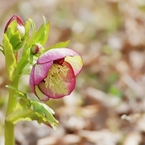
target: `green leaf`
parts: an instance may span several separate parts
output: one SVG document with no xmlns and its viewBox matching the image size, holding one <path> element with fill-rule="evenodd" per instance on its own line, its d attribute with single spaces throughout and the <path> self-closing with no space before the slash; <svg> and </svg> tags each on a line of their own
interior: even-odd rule
<svg viewBox="0 0 145 145">
<path fill-rule="evenodd" d="M 33 107 L 34 112 L 36 112 L 41 115 L 43 115 L 43 117 L 45 117 L 48 123 L 55 129 L 58 124 L 58 121 L 54 118 L 52 114 L 54 114 L 54 111 L 46 105 L 46 104 L 35 101 L 31 101 L 31 103 Z"/>
<path fill-rule="evenodd" d="M 15 90 L 15 97 L 19 97 L 20 98 L 19 102 L 16 107 L 14 111 L 8 116 L 7 117 L 7 121 L 11 121 L 10 122 L 15 124 L 16 123 L 19 121 L 32 120 L 37 120 L 38 123 L 46 123 L 44 124 L 51 126 L 54 130 L 58 124 L 58 121 L 53 117 L 54 111 L 49 107 L 46 104 L 35 101 L 28 99 L 26 94 L 18 90 L 14 87 L 9 85 L 5 86 L 10 89 Z"/>
<path fill-rule="evenodd" d="M 44 52 L 45 52 L 51 49 L 60 48 L 66 48 L 68 45 L 70 41 L 68 40 L 69 41 L 60 42 L 49 47 L 44 50 Z"/>
<path fill-rule="evenodd" d="M 22 54 L 23 56 L 27 53 L 28 49 L 30 53 L 31 46 L 33 45 L 34 38 L 35 40 L 36 31 L 36 27 L 35 22 L 31 19 L 29 18 L 25 25 L 26 32 L 27 38 L 26 37 L 27 40 L 24 46 Z M 32 36 L 28 36 L 28 35 L 30 31 L 31 25 L 32 27 L 32 33 L 31 31 L 32 35 L 31 33 Z"/>
<path fill-rule="evenodd" d="M 28 36 L 31 29 L 31 25 L 30 18 L 29 20 L 25 22 L 25 27 L 24 25 L 25 29 L 25 35 Z"/>
<path fill-rule="evenodd" d="M 32 106 L 27 105 L 27 104 L 26 100 L 22 100 L 24 99 L 20 100 L 20 103 L 17 104 L 17 106 L 13 112 L 6 117 L 6 120 L 14 124 L 15 124 L 20 121 L 27 121 L 25 120 L 30 121 L 35 120 L 39 123 L 43 123 L 50 126 L 54 129 L 55 129 L 58 124 L 58 121 L 54 118 L 52 114 L 54 114 L 53 110 L 46 105 L 36 101 L 31 101 L 29 100 Z M 27 100 L 28 102 L 28 99 Z"/>
<path fill-rule="evenodd" d="M 11 90 L 15 90 L 16 92 L 17 88 L 15 87 L 10 85 L 6 85 L 5 87 L 11 89 Z"/>
<path fill-rule="evenodd" d="M 4 34 L 3 46 L 4 50 L 5 58 L 6 62 L 6 66 L 8 74 L 9 79 L 12 81 L 14 76 L 14 72 L 17 64 L 16 65 L 16 60 L 13 50 L 13 48 L 6 34 Z"/>
<path fill-rule="evenodd" d="M 33 45 L 37 43 L 40 43 L 41 45 L 45 45 L 47 41 L 49 33 L 50 28 L 50 24 L 48 23 L 46 23 L 46 21 L 44 17 L 43 16 L 44 22 L 41 27 L 40 27 L 38 31 L 36 31 L 36 27 L 34 21 L 31 19 L 29 19 L 30 24 L 31 22 L 32 30 L 32 36 L 30 36 L 25 44 L 22 54 L 23 55 L 25 55 L 26 52 L 29 48 L 29 52 L 32 46 Z M 30 55 L 27 57 L 32 60 Z"/>
<path fill-rule="evenodd" d="M 6 87 L 15 91 L 14 97 L 20 98 L 20 102 L 21 106 L 23 106 L 25 109 L 26 107 L 29 108 L 31 106 L 30 101 L 27 97 L 27 94 L 20 91 L 16 88 L 15 87 L 10 85 L 6 85 Z"/>
<path fill-rule="evenodd" d="M 7 30 L 6 33 L 10 42 L 13 47 L 13 49 L 15 52 L 22 47 L 22 46 L 24 42 L 23 43 L 24 39 L 24 37 L 22 40 L 22 37 L 21 32 L 17 29 L 17 25 L 18 25 L 16 20 L 15 20 L 13 21 L 12 21 Z"/>
<path fill-rule="evenodd" d="M 12 45 L 15 52 L 17 50 L 22 47 L 17 47 L 22 41 L 21 40 L 21 36 L 19 32 L 20 31 L 15 31 L 17 32 L 12 33 L 10 38 L 10 42 Z"/>
<path fill-rule="evenodd" d="M 15 124 L 20 121 L 31 121 L 32 119 L 28 116 L 31 116 L 33 112 L 31 109 L 24 108 L 19 104 L 17 104 L 17 108 L 10 114 L 6 117 L 6 119 L 7 121 L 12 123 Z"/>
<path fill-rule="evenodd" d="M 17 67 L 16 74 L 19 75 L 21 75 L 24 68 L 28 63 L 28 61 L 30 54 L 30 49 L 27 49 L 25 53 L 25 54 L 22 55 L 23 57 L 22 56 L 17 65 Z"/>
<path fill-rule="evenodd" d="M 35 22 L 31 19 L 29 18 L 28 20 L 31 24 L 33 33 L 35 34 L 36 32 L 36 27 Z"/>
<path fill-rule="evenodd" d="M 44 24 L 40 27 L 35 36 L 34 41 L 36 43 L 42 43 L 40 44 L 45 45 L 47 41 L 49 33 L 50 27 L 50 23 L 47 23 L 46 25 L 45 20 L 44 18 Z"/>
</svg>

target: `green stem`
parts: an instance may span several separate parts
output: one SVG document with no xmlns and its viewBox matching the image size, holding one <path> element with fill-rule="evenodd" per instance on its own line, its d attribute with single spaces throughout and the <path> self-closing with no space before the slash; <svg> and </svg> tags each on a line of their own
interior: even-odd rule
<svg viewBox="0 0 145 145">
<path fill-rule="evenodd" d="M 11 124 L 13 123 L 7 121 L 6 119 L 5 122 L 5 145 L 15 145 L 14 130 L 14 124 Z M 15 90 L 9 89 L 9 93 L 8 104 L 6 113 L 6 117 L 15 109 L 17 101 L 17 99 L 15 96 L 14 98 Z M 13 81 L 12 80 L 11 85 L 15 87 L 16 88 L 18 88 L 18 85 L 19 77 L 15 77 Z"/>
</svg>

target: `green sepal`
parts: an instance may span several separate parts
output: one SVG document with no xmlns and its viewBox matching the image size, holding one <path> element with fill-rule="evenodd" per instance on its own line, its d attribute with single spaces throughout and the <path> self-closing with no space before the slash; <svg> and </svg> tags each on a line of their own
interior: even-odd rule
<svg viewBox="0 0 145 145">
<path fill-rule="evenodd" d="M 24 26 L 25 28 L 25 35 L 28 36 L 29 36 L 29 33 L 31 29 L 31 24 L 30 19 L 26 21 Z"/>
<path fill-rule="evenodd" d="M 17 65 L 17 67 L 16 74 L 19 75 L 21 75 L 23 69 L 28 63 L 28 59 L 30 52 L 30 50 L 28 49 L 25 54 L 24 56 L 23 54 L 23 58 L 22 56 Z"/>
<path fill-rule="evenodd" d="M 6 65 L 7 70 L 9 79 L 10 80 L 12 81 L 14 76 L 14 72 L 17 65 L 15 56 L 13 50 L 13 48 L 7 36 L 7 34 L 4 34 L 3 46 L 4 50 L 5 57 Z"/>
<path fill-rule="evenodd" d="M 25 44 L 22 54 L 23 55 L 24 55 L 28 52 L 26 52 L 29 48 L 30 50 L 32 46 L 37 43 L 40 43 L 42 46 L 46 44 L 48 37 L 50 28 L 50 24 L 48 23 L 46 23 L 45 17 L 44 18 L 43 16 L 44 22 L 41 27 L 40 27 L 38 31 L 36 31 L 36 27 L 35 22 L 31 19 L 29 19 L 27 23 L 28 26 L 25 26 L 26 29 L 29 29 L 31 23 L 32 29 L 32 36 L 30 36 Z M 30 52 L 30 56 L 27 57 L 29 58 L 32 63 L 33 60 L 31 54 Z M 26 30 L 26 33 L 27 35 L 27 31 L 30 31 L 28 30 Z"/>
<path fill-rule="evenodd" d="M 36 27 L 35 22 L 31 19 L 29 18 L 27 22 L 25 24 L 26 34 L 28 37 L 27 41 L 24 46 L 22 54 L 22 56 L 27 55 L 26 53 L 29 51 L 27 50 L 29 50 L 30 53 L 30 50 L 29 49 L 31 49 L 31 47 L 33 44 L 33 40 L 36 33 Z M 31 31 L 32 35 L 31 37 L 29 36 L 28 35 L 30 31 L 31 27 L 32 25 L 32 33 Z"/>
<path fill-rule="evenodd" d="M 45 45 L 48 39 L 50 28 L 50 23 L 46 23 L 45 17 L 43 17 L 44 21 L 44 22 L 36 33 L 34 37 L 35 37 L 34 40 L 35 43 L 39 43 L 43 45 Z"/>
<path fill-rule="evenodd" d="M 7 30 L 6 33 L 11 44 L 13 48 L 14 52 L 15 52 L 21 48 L 23 44 L 24 40 L 24 36 L 22 36 L 22 35 L 18 29 L 17 30 L 17 25 L 18 25 L 15 19 L 14 21 L 12 21 Z"/>
<path fill-rule="evenodd" d="M 68 40 L 69 41 L 60 42 L 51 46 L 50 46 L 43 51 L 43 53 L 46 52 L 51 49 L 60 48 L 66 48 L 68 45 L 70 41 Z"/>
<path fill-rule="evenodd" d="M 35 35 L 36 31 L 36 26 L 34 21 L 30 18 L 27 20 L 31 23 L 32 29 L 33 34 Z"/>
<path fill-rule="evenodd" d="M 12 45 L 15 52 L 22 47 L 22 43 L 21 38 L 19 31 L 16 31 L 14 34 L 13 32 L 10 38 L 10 42 Z"/>
<path fill-rule="evenodd" d="M 6 33 L 9 39 L 10 39 L 17 29 L 17 24 L 16 20 L 13 20 L 9 26 L 8 27 Z"/>
</svg>

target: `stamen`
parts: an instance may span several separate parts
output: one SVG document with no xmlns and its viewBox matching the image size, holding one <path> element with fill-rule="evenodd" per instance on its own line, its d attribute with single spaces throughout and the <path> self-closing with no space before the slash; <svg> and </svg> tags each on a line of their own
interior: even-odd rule
<svg viewBox="0 0 145 145">
<path fill-rule="evenodd" d="M 52 91 L 54 95 L 57 94 L 65 94 L 67 93 L 67 89 L 65 84 L 64 79 L 66 76 L 69 69 L 65 66 L 63 66 L 59 64 L 54 63 L 48 73 L 47 77 L 44 79 L 46 88 L 49 88 L 51 91 L 52 89 Z"/>
</svg>

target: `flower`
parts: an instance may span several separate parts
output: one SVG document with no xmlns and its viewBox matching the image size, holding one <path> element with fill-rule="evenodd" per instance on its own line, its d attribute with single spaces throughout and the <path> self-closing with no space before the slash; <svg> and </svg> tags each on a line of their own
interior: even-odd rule
<svg viewBox="0 0 145 145">
<path fill-rule="evenodd" d="M 23 35 L 24 37 L 25 31 L 24 24 L 20 17 L 15 15 L 13 15 L 9 20 L 6 25 L 4 31 L 5 34 L 7 30 L 11 23 L 15 20 L 16 20 L 17 24 L 17 28 L 20 32 L 22 37 Z"/>
<path fill-rule="evenodd" d="M 48 51 L 41 55 L 34 66 L 32 68 L 30 76 L 30 87 L 32 91 L 40 100 L 45 101 L 49 100 L 51 98 L 55 99 L 64 97 L 65 96 L 70 94 L 73 90 L 75 86 L 76 81 L 76 77 L 80 72 L 82 68 L 83 64 L 82 59 L 79 54 L 72 50 L 67 48 L 63 48 L 59 49 L 60 48 L 56 48 Z"/>
</svg>

